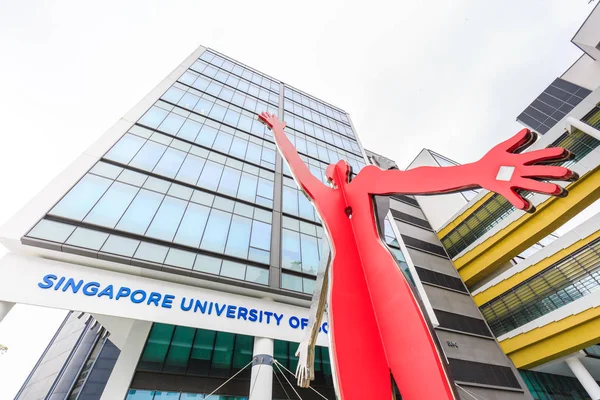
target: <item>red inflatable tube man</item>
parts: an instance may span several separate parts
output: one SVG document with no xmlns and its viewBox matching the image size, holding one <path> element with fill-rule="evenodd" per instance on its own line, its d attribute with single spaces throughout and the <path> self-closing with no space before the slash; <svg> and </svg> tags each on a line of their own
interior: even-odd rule
<svg viewBox="0 0 600 400">
<path fill-rule="evenodd" d="M 278 148 L 302 190 L 312 201 L 320 216 L 330 241 L 332 260 L 329 272 L 329 289 L 328 306 L 332 363 L 336 390 L 341 400 L 388 400 L 392 398 L 390 370 L 404 400 L 440 400 L 457 398 L 453 384 L 445 372 L 445 363 L 439 353 L 426 319 L 408 283 L 379 236 L 373 202 L 373 195 L 408 194 L 418 195 L 446 193 L 481 187 L 502 195 L 518 209 L 533 212 L 535 207 L 518 193 L 517 189 L 557 196 L 566 196 L 566 191 L 558 185 L 540 180 L 575 180 L 578 176 L 567 168 L 542 164 L 569 159 L 571 153 L 561 148 L 547 148 L 524 153 L 519 153 L 535 141 L 536 135 L 525 129 L 492 149 L 476 163 L 446 167 L 421 167 L 405 171 L 381 169 L 372 165 L 366 166 L 351 180 L 351 168 L 345 160 L 329 165 L 325 173 L 331 186 L 324 184 L 310 172 L 285 134 L 285 124 L 274 115 L 264 112 L 258 118 L 273 131 Z"/>
</svg>

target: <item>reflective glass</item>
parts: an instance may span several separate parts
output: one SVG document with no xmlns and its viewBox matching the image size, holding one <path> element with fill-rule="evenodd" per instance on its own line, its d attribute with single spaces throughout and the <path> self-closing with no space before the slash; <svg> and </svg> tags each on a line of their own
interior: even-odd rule
<svg viewBox="0 0 600 400">
<path fill-rule="evenodd" d="M 200 248 L 205 250 L 222 253 L 225 247 L 230 222 L 232 215 L 228 213 L 219 210 L 213 209 L 210 214 L 206 230 L 211 233 L 208 235 L 204 235 L 201 243 Z"/>
<path fill-rule="evenodd" d="M 93 224 L 114 228 L 117 223 L 135 196 L 139 189 L 136 187 L 118 182 L 114 182 L 108 190 L 88 214 L 84 221 Z"/>
<path fill-rule="evenodd" d="M 103 245 L 109 235 L 105 233 L 83 228 L 79 227 L 74 231 L 66 242 L 66 244 L 95 250 L 99 250 Z"/>
<path fill-rule="evenodd" d="M 164 196 L 158 193 L 144 189 L 141 189 L 117 225 L 116 229 L 143 235 L 146 231 L 164 197 Z"/>
<path fill-rule="evenodd" d="M 210 208 L 193 203 L 189 203 L 174 240 L 176 242 L 196 248 L 199 246 L 209 214 Z"/>
<path fill-rule="evenodd" d="M 187 202 L 170 196 L 166 196 L 156 214 L 146 234 L 147 236 L 168 241 L 172 241 L 187 206 Z"/>
<path fill-rule="evenodd" d="M 252 220 L 248 218 L 245 218 L 234 214 L 229 231 L 229 236 L 227 240 L 227 245 L 225 249 L 225 254 L 238 257 L 246 258 L 248 253 L 248 249 L 252 224 Z"/>
<path fill-rule="evenodd" d="M 41 220 L 28 234 L 27 236 L 40 239 L 63 243 L 71 234 L 74 231 L 75 227 L 70 225 L 60 223 L 52 221 L 45 220 Z"/>
<path fill-rule="evenodd" d="M 49 213 L 50 214 L 81 221 L 105 192 L 111 184 L 111 180 L 94 175 L 88 174 L 83 177 L 59 202 Z"/>
</svg>

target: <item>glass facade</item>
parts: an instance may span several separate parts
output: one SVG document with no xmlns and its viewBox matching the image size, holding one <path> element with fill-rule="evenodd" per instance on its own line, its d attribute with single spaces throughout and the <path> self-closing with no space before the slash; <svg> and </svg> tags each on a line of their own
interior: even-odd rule
<svg viewBox="0 0 600 400">
<path fill-rule="evenodd" d="M 548 87 L 517 117 L 517 120 L 534 130 L 544 134 L 561 120 L 567 114 L 586 97 L 591 93 L 591 91 L 562 79 L 558 78 Z"/>
<path fill-rule="evenodd" d="M 126 398 L 126 400 L 201 400 L 208 399 L 207 394 L 179 392 L 156 391 L 152 390 L 144 390 L 130 389 Z M 248 400 L 248 397 L 238 396 L 211 395 L 209 400 Z"/>
<path fill-rule="evenodd" d="M 576 378 L 559 375 L 551 374 L 528 370 L 520 370 L 521 376 L 525 382 L 528 389 L 535 400 L 587 400 L 591 398 Z"/>
<path fill-rule="evenodd" d="M 441 240 L 450 257 L 454 257 L 467 248 L 495 226 L 510 215 L 516 210 L 508 201 L 499 195 L 493 193 L 481 206 L 445 236 Z M 565 133 L 548 147 L 564 147 L 575 155 L 575 159 L 560 164 L 564 166 L 570 166 L 582 159 L 600 145 L 600 141 L 576 129 L 570 134 Z M 595 107 L 581 120 L 596 128 L 600 128 L 600 107 Z M 532 193 L 525 193 L 526 197 L 530 197 Z"/>
<path fill-rule="evenodd" d="M 284 162 L 282 171 L 276 168 L 279 158 L 272 134 L 256 117 L 262 111 L 285 115 L 287 134 L 314 175 L 325 182 L 325 169 L 329 164 L 345 158 L 356 173 L 366 165 L 347 113 L 217 53 L 207 49 L 149 108 L 106 153 L 27 234 L 27 244 L 40 245 L 40 241 L 49 242 L 51 248 L 198 277 L 209 274 L 300 293 L 312 294 L 323 233 L 319 218 L 310 202 L 295 184 Z M 386 240 L 398 258 L 405 260 L 392 233 Z M 270 266 L 282 267 L 280 274 L 269 274 Z M 279 244 L 281 248 L 273 253 L 272 244 Z M 273 258 L 272 254 L 282 254 L 280 259 Z M 283 213 L 275 219 L 273 213 Z"/>
<path fill-rule="evenodd" d="M 600 289 L 600 239 L 597 239 L 559 261 L 498 297 L 479 307 L 495 335 L 499 336 L 523 325 L 574 301 L 590 294 Z"/>
<path fill-rule="evenodd" d="M 156 323 L 152 327 L 137 367 L 137 372 L 158 372 L 193 377 L 228 378 L 242 370 L 236 377 L 249 380 L 250 376 L 250 368 L 243 369 L 252 361 L 252 355 L 254 340 L 251 336 Z M 317 346 L 315 352 L 315 379 L 312 385 L 318 387 L 333 388 L 332 375 L 328 349 Z M 275 339 L 273 357 L 287 369 L 295 371 L 298 359 L 295 355 L 298 344 Z M 128 399 L 155 399 L 164 397 L 153 397 L 167 392 L 138 390 L 132 387 Z M 205 394 L 194 394 L 195 398 L 203 399 Z M 241 399 L 241 397 L 232 397 L 222 396 L 223 399 Z M 176 396 L 180 392 L 169 392 L 169 396 Z M 274 385 L 279 385 L 278 380 L 274 379 Z M 280 375 L 279 370 L 274 369 L 274 373 Z M 285 380 L 280 376 L 279 378 L 285 384 Z"/>
</svg>

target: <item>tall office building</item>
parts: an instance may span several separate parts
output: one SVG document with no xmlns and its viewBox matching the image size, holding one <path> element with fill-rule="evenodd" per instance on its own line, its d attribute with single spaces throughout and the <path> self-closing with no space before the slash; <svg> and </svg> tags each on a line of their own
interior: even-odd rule
<svg viewBox="0 0 600 400">
<path fill-rule="evenodd" d="M 432 197 L 417 196 L 417 201 L 432 224 L 440 240 L 504 351 L 519 370 L 535 399 L 600 399 L 600 329 L 600 215 L 596 214 L 563 235 L 557 235 L 555 231 L 580 212 L 600 198 L 600 9 L 597 4 L 571 41 L 585 52 L 567 71 L 540 94 L 516 119 L 524 125 L 544 135 L 532 146 L 532 150 L 548 147 L 565 147 L 575 155 L 575 159 L 562 163 L 581 175 L 577 182 L 561 184 L 569 191 L 568 197 L 558 199 L 535 193 L 525 194 L 538 210 L 532 215 L 515 209 L 502 197 L 483 190 L 469 200 L 455 194 Z M 410 166 L 436 165 L 437 154 L 424 149 Z"/>
<path fill-rule="evenodd" d="M 368 160 L 346 112 L 214 51 L 200 47 L 29 204 L 1 229 L 0 240 L 11 251 L 0 263 L 3 279 L 0 283 L 1 316 L 16 302 L 86 312 L 108 333 L 118 355 L 93 381 L 95 391 L 87 393 L 85 376 L 98 352 L 95 347 L 80 347 L 82 356 L 45 360 L 67 342 L 55 339 L 21 391 L 19 398 L 118 399 L 200 399 L 216 390 L 221 400 L 246 399 L 261 400 L 290 398 L 294 390 L 289 384 L 297 362 L 294 353 L 301 338 L 318 267 L 323 230 L 311 204 L 298 189 L 277 151 L 271 133 L 255 118 L 260 111 L 275 113 L 287 122 L 287 134 L 315 176 L 323 180 L 326 166 L 343 158 L 358 172 Z M 423 302 L 450 363 L 450 371 L 464 400 L 480 394 L 487 399 L 529 399 L 515 370 L 500 351 L 413 198 L 401 196 L 393 200 L 392 215 L 385 223 L 385 240 Z M 331 367 L 327 350 L 328 324 L 323 322 L 317 344 L 314 389 L 327 398 L 334 399 Z M 28 396 L 41 373 L 56 378 Z M 67 336 L 66 327 L 77 326 L 72 313 L 56 338 Z M 321 399 L 320 395 L 308 389 L 299 391 L 303 399 Z M 75 342 L 81 344 L 92 327 L 81 327 Z"/>
</svg>

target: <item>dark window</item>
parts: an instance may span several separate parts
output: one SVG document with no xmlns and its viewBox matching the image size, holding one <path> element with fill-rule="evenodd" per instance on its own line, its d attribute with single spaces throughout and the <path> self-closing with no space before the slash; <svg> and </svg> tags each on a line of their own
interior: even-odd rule
<svg viewBox="0 0 600 400">
<path fill-rule="evenodd" d="M 517 388 L 521 387 L 516 377 L 511 368 L 507 367 L 457 359 L 449 359 L 449 364 L 451 373 L 454 380 L 459 381 L 506 387 Z"/>
<path fill-rule="evenodd" d="M 404 242 L 407 246 L 435 254 L 445 258 L 449 258 L 448 257 L 443 247 L 429 243 L 425 241 L 413 238 L 405 235 L 401 235 Z"/>
<path fill-rule="evenodd" d="M 404 195 L 397 194 L 395 195 L 391 195 L 390 197 L 401 202 L 417 207 L 419 207 L 417 200 L 412 197 Z"/>
<path fill-rule="evenodd" d="M 431 230 L 431 227 L 428 221 L 393 209 L 391 209 L 391 212 L 394 218 L 411 224 L 419 226 L 426 229 Z"/>
<path fill-rule="evenodd" d="M 454 277 L 444 274 L 440 273 L 416 266 L 415 267 L 417 272 L 421 280 L 421 281 L 452 289 L 466 293 L 468 292 L 460 278 Z"/>
<path fill-rule="evenodd" d="M 480 319 L 470 317 L 448 312 L 439 310 L 434 310 L 440 324 L 440 327 L 459 331 L 469 333 L 490 337 L 493 337 L 484 321 Z"/>
</svg>

